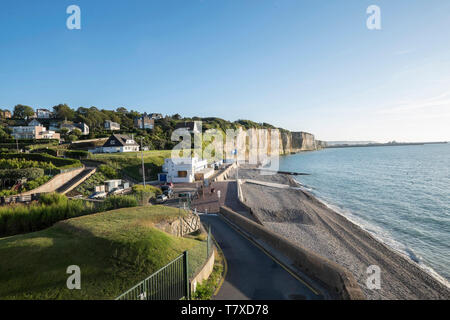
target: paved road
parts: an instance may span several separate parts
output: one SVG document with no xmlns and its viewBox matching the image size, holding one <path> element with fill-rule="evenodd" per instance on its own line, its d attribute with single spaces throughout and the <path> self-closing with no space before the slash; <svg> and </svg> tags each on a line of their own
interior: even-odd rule
<svg viewBox="0 0 450 320">
<path fill-rule="evenodd" d="M 210 224 L 213 235 L 222 249 L 226 258 L 228 266 L 228 271 L 224 282 L 215 300 L 267 300 L 308 299 L 319 299 L 321 298 L 317 295 L 301 282 L 295 278 L 256 246 L 234 229 L 221 218 L 215 215 L 202 215 L 201 219 L 203 223 Z"/>
</svg>

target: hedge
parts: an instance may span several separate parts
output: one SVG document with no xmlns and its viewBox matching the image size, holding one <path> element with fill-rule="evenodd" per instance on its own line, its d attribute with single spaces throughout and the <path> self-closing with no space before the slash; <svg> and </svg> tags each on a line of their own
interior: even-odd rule
<svg viewBox="0 0 450 320">
<path fill-rule="evenodd" d="M 11 236 L 17 234 L 32 232 L 47 228 L 59 221 L 106 210 L 137 206 L 137 200 L 131 196 L 118 196 L 110 197 L 97 208 L 91 203 L 80 200 L 70 200 L 63 195 L 54 193 L 52 194 L 44 194 L 39 198 L 40 203 L 35 203 L 28 205 L 21 205 L 0 207 L 0 237 Z"/>
<path fill-rule="evenodd" d="M 41 177 L 44 176 L 44 169 L 40 168 L 27 168 L 23 169 L 1 169 L 0 172 L 0 180 L 5 181 L 16 181 L 22 178 L 25 178 L 29 180 L 33 180 Z"/>
<path fill-rule="evenodd" d="M 19 139 L 17 142 L 20 144 L 26 145 L 35 144 L 59 144 L 59 140 L 55 139 Z M 0 144 L 16 144 L 16 140 L 17 139 L 2 139 L 0 142 Z"/>
<path fill-rule="evenodd" d="M 50 162 L 52 163 L 61 170 L 82 167 L 82 163 L 78 160 L 65 158 L 61 158 L 53 156 L 47 154 L 35 153 L 4 153 L 0 155 L 3 159 L 13 159 L 13 158 L 30 160 L 46 162 Z"/>
<path fill-rule="evenodd" d="M 65 156 L 71 158 L 80 159 L 84 159 L 88 158 L 89 154 L 89 152 L 88 151 L 80 150 L 66 150 L 64 153 Z"/>
</svg>

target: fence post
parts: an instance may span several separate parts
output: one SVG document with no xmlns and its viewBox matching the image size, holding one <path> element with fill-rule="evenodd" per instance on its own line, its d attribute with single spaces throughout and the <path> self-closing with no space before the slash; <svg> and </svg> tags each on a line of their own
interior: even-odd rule
<svg viewBox="0 0 450 320">
<path fill-rule="evenodd" d="M 210 256 L 211 246 L 211 226 L 209 223 L 208 228 L 207 245 L 207 260 Z"/>
<path fill-rule="evenodd" d="M 184 273 L 184 277 L 186 289 L 186 299 L 189 300 L 190 300 L 190 291 L 189 274 L 188 255 L 188 251 L 184 251 L 183 255 Z"/>
</svg>

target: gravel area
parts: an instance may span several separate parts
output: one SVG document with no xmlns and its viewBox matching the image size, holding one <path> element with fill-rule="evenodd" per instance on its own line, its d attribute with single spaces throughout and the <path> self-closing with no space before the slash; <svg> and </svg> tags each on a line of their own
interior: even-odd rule
<svg viewBox="0 0 450 320">
<path fill-rule="evenodd" d="M 291 189 L 282 189 L 246 183 L 242 187 L 245 202 L 264 225 L 273 231 L 308 249 L 313 251 L 343 266 L 352 272 L 368 299 L 450 299 L 450 289 L 427 273 L 411 260 L 405 256 L 391 249 L 373 237 L 367 232 L 344 217 L 326 206 L 306 191 Z M 296 184 L 290 176 L 277 174 L 270 176 L 262 176 L 255 170 L 240 168 L 238 178 L 259 180 L 292 185 Z M 367 268 L 372 265 L 378 265 L 381 270 L 381 290 L 371 290 L 366 287 Z"/>
</svg>

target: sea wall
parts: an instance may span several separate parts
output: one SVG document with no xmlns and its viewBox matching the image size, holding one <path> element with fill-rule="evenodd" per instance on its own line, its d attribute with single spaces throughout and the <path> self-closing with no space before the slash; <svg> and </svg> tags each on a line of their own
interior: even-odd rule
<svg viewBox="0 0 450 320">
<path fill-rule="evenodd" d="M 320 282 L 328 289 L 329 293 L 339 299 L 348 300 L 364 300 L 365 296 L 351 273 L 337 264 L 293 243 L 287 239 L 248 219 L 226 207 L 220 207 L 220 213 L 228 220 L 251 235 L 255 239 L 262 241 L 286 257 L 290 259 L 297 268 L 313 279 Z"/>
</svg>

